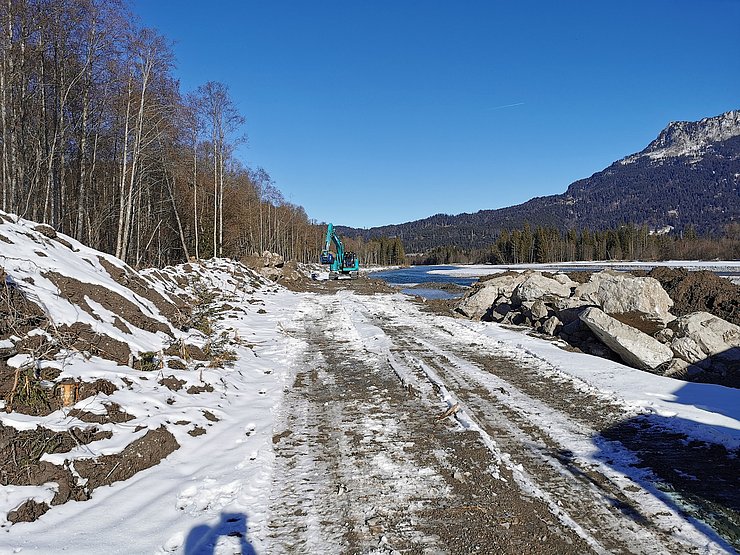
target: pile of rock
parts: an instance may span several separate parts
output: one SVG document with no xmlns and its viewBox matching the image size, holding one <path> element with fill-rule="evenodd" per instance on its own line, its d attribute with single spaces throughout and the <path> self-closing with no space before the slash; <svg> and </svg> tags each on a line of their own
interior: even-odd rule
<svg viewBox="0 0 740 555">
<path fill-rule="evenodd" d="M 293 261 L 286 262 L 280 254 L 265 251 L 260 255 L 253 255 L 244 257 L 241 262 L 264 277 L 273 281 L 280 282 L 293 282 L 305 279 L 306 275 L 300 270 L 297 262 Z"/>
<path fill-rule="evenodd" d="M 461 300 L 456 311 L 470 318 L 531 327 L 541 333 L 560 338 L 579 350 L 600 356 L 612 358 L 616 355 L 625 363 L 636 368 L 688 380 L 710 382 L 740 387 L 740 327 L 707 312 L 694 312 L 677 318 L 670 311 L 674 302 L 655 278 L 637 277 L 628 273 L 605 270 L 591 275 L 587 282 L 579 283 L 562 273 L 550 274 L 534 271 L 502 273 L 478 284 Z"/>
</svg>

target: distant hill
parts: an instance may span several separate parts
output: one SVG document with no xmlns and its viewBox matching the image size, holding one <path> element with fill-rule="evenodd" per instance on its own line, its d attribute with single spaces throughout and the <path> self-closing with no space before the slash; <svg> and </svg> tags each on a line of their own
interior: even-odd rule
<svg viewBox="0 0 740 555">
<path fill-rule="evenodd" d="M 533 227 L 540 225 L 565 229 L 574 228 L 607 229 L 626 223 L 648 226 L 652 231 L 671 229 L 677 232 L 693 225 L 700 234 L 720 233 L 728 223 L 740 221 L 740 111 L 736 110 L 695 122 L 672 122 L 642 151 L 615 162 L 603 171 L 571 184 L 563 194 L 534 198 L 522 204 L 506 208 L 454 215 L 440 214 L 408 223 L 373 228 L 365 230 L 342 227 L 338 231 L 349 237 L 399 236 L 408 252 L 423 252 L 438 246 L 456 246 L 464 248 L 479 248 L 490 244 L 501 230 L 522 228 L 527 221 Z"/>
</svg>

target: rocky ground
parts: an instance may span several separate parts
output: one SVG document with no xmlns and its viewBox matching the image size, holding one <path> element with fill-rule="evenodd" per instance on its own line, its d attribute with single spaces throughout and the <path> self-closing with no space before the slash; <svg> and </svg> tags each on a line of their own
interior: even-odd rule
<svg viewBox="0 0 740 555">
<path fill-rule="evenodd" d="M 680 269 L 656 268 L 647 275 L 643 272 L 630 273 L 607 270 L 590 273 L 579 272 L 572 274 L 534 271 L 497 273 L 475 285 L 454 308 L 456 312 L 474 320 L 483 320 L 518 326 L 565 342 L 569 348 L 613 360 L 619 360 L 634 368 L 687 381 L 713 383 L 740 388 L 740 327 L 736 325 L 740 300 L 740 286 L 708 272 L 690 272 Z"/>
</svg>

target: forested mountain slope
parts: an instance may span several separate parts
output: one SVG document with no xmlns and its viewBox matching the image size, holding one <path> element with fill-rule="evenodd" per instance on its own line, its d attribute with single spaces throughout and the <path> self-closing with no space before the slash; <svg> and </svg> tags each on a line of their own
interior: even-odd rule
<svg viewBox="0 0 740 555">
<path fill-rule="evenodd" d="M 716 117 L 703 119 L 697 122 L 674 122 L 668 125 L 650 145 L 640 152 L 615 162 L 607 168 L 589 177 L 572 183 L 563 194 L 534 198 L 523 204 L 495 210 L 485 210 L 457 215 L 438 214 L 425 219 L 397 225 L 361 230 L 342 228 L 341 233 L 353 236 L 400 236 L 407 252 L 422 252 L 438 246 L 451 245 L 466 248 L 479 248 L 490 244 L 502 229 L 521 229 L 527 221 L 531 226 L 555 227 L 562 230 L 590 228 L 596 230 L 616 227 L 625 222 L 658 230 L 671 226 L 679 232 L 692 226 L 701 234 L 720 233 L 727 224 L 737 221 L 740 216 L 740 111 L 731 111 Z"/>
</svg>

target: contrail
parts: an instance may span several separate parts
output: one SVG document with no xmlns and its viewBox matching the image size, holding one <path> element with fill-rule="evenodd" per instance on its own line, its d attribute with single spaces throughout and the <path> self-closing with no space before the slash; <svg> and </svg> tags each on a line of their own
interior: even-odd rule
<svg viewBox="0 0 740 555">
<path fill-rule="evenodd" d="M 526 104 L 523 102 L 519 102 L 517 103 L 502 105 L 494 107 L 488 109 L 488 111 L 496 110 L 506 108 L 514 107 Z"/>
</svg>

